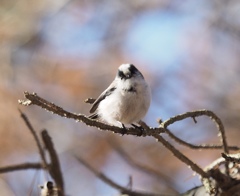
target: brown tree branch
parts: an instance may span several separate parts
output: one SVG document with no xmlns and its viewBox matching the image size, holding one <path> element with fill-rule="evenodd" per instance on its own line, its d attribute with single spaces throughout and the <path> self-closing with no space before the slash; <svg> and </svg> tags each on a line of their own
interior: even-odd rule
<svg viewBox="0 0 240 196">
<path fill-rule="evenodd" d="M 80 121 L 84 123 L 89 126 L 95 127 L 102 130 L 112 131 L 115 133 L 123 134 L 121 133 L 123 132 L 122 128 L 105 124 L 101 122 L 87 118 L 87 116 L 81 114 L 77 114 L 71 113 L 52 103 L 51 103 L 40 97 L 35 93 L 24 92 L 25 98 L 28 100 L 19 100 L 19 103 L 23 105 L 27 106 L 32 104 L 37 105 L 46 110 L 54 113 L 60 116 L 73 119 L 77 121 Z M 150 136 L 154 134 L 159 134 L 165 132 L 171 137 L 175 140 L 181 144 L 193 149 L 222 149 L 224 145 L 209 145 L 205 144 L 201 145 L 196 145 L 188 143 L 180 139 L 173 134 L 167 129 L 165 128 L 171 124 L 177 121 L 179 121 L 189 117 L 195 118 L 196 116 L 200 116 L 199 112 L 202 114 L 200 115 L 205 115 L 205 110 L 198 110 L 200 111 L 189 112 L 187 112 L 185 116 L 185 114 L 176 116 L 176 117 L 171 118 L 162 123 L 161 122 L 161 127 L 155 128 L 154 128 L 147 126 L 143 121 L 142 124 L 148 127 L 148 131 L 144 130 L 143 131 L 141 137 Z M 141 131 L 135 128 L 127 128 L 126 135 L 130 135 L 139 136 L 140 132 Z M 84 101 L 87 103 L 91 103 L 96 99 L 90 98 L 89 98 Z M 234 150 L 239 150 L 240 148 L 236 146 L 229 146 L 229 149 Z M 196 113 L 198 115 L 193 115 Z"/>
<path fill-rule="evenodd" d="M 59 196 L 64 196 L 64 183 L 61 171 L 60 162 L 59 164 L 58 156 L 54 148 L 54 146 L 52 142 L 51 138 L 48 134 L 46 130 L 43 130 L 41 133 L 43 142 L 44 142 L 46 148 L 49 153 L 51 162 L 49 166 L 49 172 L 54 180 L 57 186 L 58 190 L 58 192 Z"/>
<path fill-rule="evenodd" d="M 200 167 L 179 151 L 172 145 L 168 142 L 159 134 L 165 132 L 169 134 L 170 132 L 166 128 L 170 125 L 176 122 L 190 117 L 194 119 L 198 116 L 207 116 L 211 118 L 215 122 L 218 129 L 221 134 L 223 142 L 223 146 L 224 152 L 228 152 L 228 147 L 227 143 L 224 129 L 223 125 L 221 121 L 213 112 L 206 110 L 198 110 L 200 111 L 188 112 L 171 118 L 161 123 L 159 128 L 152 128 L 146 125 L 142 136 L 152 136 L 154 137 L 167 148 L 179 159 L 187 165 L 192 168 L 192 170 L 199 174 L 203 178 L 207 178 L 211 176 L 207 173 Z M 35 93 L 31 94 L 27 92 L 25 92 L 26 101 L 19 100 L 19 103 L 23 105 L 30 105 L 32 104 L 37 105 L 49 111 L 59 115 L 63 117 L 75 119 L 77 121 L 81 121 L 87 125 L 96 127 L 103 130 L 109 130 L 120 134 L 123 132 L 122 128 L 112 126 L 90 119 L 85 116 L 81 114 L 74 114 L 69 112 L 54 104 L 47 101 L 40 97 Z M 130 134 L 132 135 L 139 136 L 139 130 L 135 128 L 129 128 L 126 130 L 126 134 Z M 212 147 L 207 147 L 210 148 Z"/>
<path fill-rule="evenodd" d="M 19 164 L 7 166 L 0 167 L 0 173 L 3 173 L 16 171 L 30 169 L 42 169 L 44 168 L 42 164 L 40 163 L 21 163 L 23 164 Z"/>
<path fill-rule="evenodd" d="M 227 154 L 223 153 L 221 154 L 224 159 L 228 162 L 231 162 L 238 163 L 239 165 L 240 161 L 240 154 L 239 153 L 235 154 Z"/>
<path fill-rule="evenodd" d="M 225 131 L 224 127 L 220 119 L 214 112 L 207 110 L 197 110 L 199 111 L 187 112 L 173 117 L 165 121 L 160 124 L 161 127 L 166 128 L 170 125 L 178 121 L 180 121 L 184 119 L 189 118 L 189 117 L 194 119 L 199 116 L 206 116 L 210 117 L 210 119 L 214 121 L 221 135 L 223 145 L 223 149 L 225 153 L 229 153 L 229 151 L 226 138 Z"/>
<path fill-rule="evenodd" d="M 199 174 L 202 178 L 206 178 L 210 177 L 209 174 L 208 174 L 200 167 L 195 163 L 192 161 L 178 150 L 172 145 L 168 142 L 160 135 L 153 135 L 153 137 L 154 137 L 168 149 L 180 160 L 186 164 L 187 166 L 191 167 L 192 170 Z"/>
<path fill-rule="evenodd" d="M 190 148 L 193 149 L 204 149 L 202 150 L 206 149 L 207 150 L 214 149 L 218 150 L 216 149 L 223 149 L 223 145 L 207 144 L 203 144 L 197 145 L 189 143 L 181 139 L 176 136 L 167 128 L 165 128 L 165 133 L 166 133 L 173 139 L 180 144 Z M 229 151 L 230 150 L 234 150 L 235 151 L 240 150 L 240 147 L 236 146 L 228 146 Z"/>
<path fill-rule="evenodd" d="M 86 103 L 93 104 L 96 99 L 92 98 L 87 98 L 87 99 L 83 101 Z"/>
<path fill-rule="evenodd" d="M 47 168 L 47 162 L 46 160 L 44 151 L 42 147 L 39 139 L 36 133 L 36 132 L 30 122 L 26 115 L 19 109 L 19 111 L 21 115 L 21 116 L 28 128 L 32 134 L 37 145 L 39 152 L 41 158 L 43 163 L 43 167 Z"/>
<path fill-rule="evenodd" d="M 24 92 L 24 94 L 27 100 L 19 100 L 19 103 L 23 105 L 27 106 L 32 104 L 40 106 L 40 107 L 56 114 L 63 117 L 68 118 L 74 119 L 74 120 L 83 122 L 84 123 L 89 126 L 95 127 L 102 130 L 106 130 L 121 134 L 123 133 L 123 129 L 119 127 L 113 126 L 94 120 L 91 119 L 84 115 L 71 113 L 56 105 L 52 103 L 51 103 L 44 99 L 40 97 L 35 93 L 32 93 Z M 152 128 L 151 130 L 147 132 L 143 130 L 141 137 L 142 136 L 150 136 L 154 134 L 162 133 L 164 130 L 160 128 Z M 134 128 L 126 128 L 126 133 L 124 134 L 129 135 L 127 134 L 132 135 L 138 136 L 141 134 L 141 130 Z"/>
<path fill-rule="evenodd" d="M 213 169 L 219 168 L 221 165 L 226 163 L 226 159 L 225 161 L 224 158 L 221 157 L 212 162 L 204 168 L 204 171 L 208 172 L 209 171 Z"/>
</svg>

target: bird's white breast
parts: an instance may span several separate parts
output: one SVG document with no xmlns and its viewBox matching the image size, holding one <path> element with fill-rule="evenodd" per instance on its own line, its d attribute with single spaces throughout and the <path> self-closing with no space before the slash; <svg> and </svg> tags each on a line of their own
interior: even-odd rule
<svg viewBox="0 0 240 196">
<path fill-rule="evenodd" d="M 108 96 L 103 100 L 100 103 L 98 107 L 98 114 L 100 115 L 101 119 L 109 123 L 117 126 L 122 125 L 118 122 L 125 124 L 129 124 L 140 121 L 145 115 L 148 109 L 150 104 L 151 96 L 150 88 L 144 80 L 136 80 L 132 80 L 120 81 L 116 82 L 118 85 L 116 89 L 112 94 Z M 133 88 L 132 91 L 127 91 L 131 88 Z"/>
</svg>

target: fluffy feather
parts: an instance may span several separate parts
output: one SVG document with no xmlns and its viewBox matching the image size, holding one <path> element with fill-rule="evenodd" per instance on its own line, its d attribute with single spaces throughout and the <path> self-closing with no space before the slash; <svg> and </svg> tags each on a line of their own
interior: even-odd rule
<svg viewBox="0 0 240 196">
<path fill-rule="evenodd" d="M 88 117 L 97 118 L 110 124 L 118 126 L 122 124 L 130 124 L 139 122 L 146 114 L 150 105 L 151 98 L 151 94 L 150 89 L 143 76 L 139 70 L 133 65 L 129 64 L 124 64 L 119 67 L 118 72 L 114 81 L 110 85 L 96 100 L 90 110 L 91 113 L 96 111 L 96 113 Z"/>
</svg>

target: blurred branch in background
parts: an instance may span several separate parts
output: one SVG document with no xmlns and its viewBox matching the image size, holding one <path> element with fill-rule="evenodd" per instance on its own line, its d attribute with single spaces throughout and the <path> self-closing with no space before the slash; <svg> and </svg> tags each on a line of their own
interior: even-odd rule
<svg viewBox="0 0 240 196">
<path fill-rule="evenodd" d="M 64 187 L 64 183 L 63 178 L 59 161 L 58 155 L 55 150 L 54 147 L 51 137 L 49 136 L 47 131 L 45 130 L 44 129 L 41 133 L 42 135 L 42 139 L 44 143 L 44 145 L 49 154 L 50 158 L 50 162 L 48 170 L 50 174 L 54 180 L 58 189 L 58 192 L 59 196 L 64 196 L 65 194 Z"/>
<path fill-rule="evenodd" d="M 43 169 L 42 163 L 24 163 L 22 164 L 13 165 L 2 167 L 0 169 L 0 173 L 12 172 L 15 171 L 20 170 L 35 169 Z"/>
<path fill-rule="evenodd" d="M 171 188 L 173 192 L 177 194 L 177 190 L 175 190 L 175 187 L 177 187 L 176 183 L 175 185 L 173 179 L 167 175 L 164 174 L 159 171 L 141 163 L 136 161 L 122 149 L 120 145 L 114 140 L 110 140 L 109 142 L 110 144 L 117 153 L 130 165 L 135 169 L 137 169 L 156 179 L 159 183 L 166 183 L 166 186 Z"/>
<path fill-rule="evenodd" d="M 40 141 L 37 136 L 36 132 L 29 121 L 26 115 L 19 110 L 20 113 L 22 118 L 33 136 L 38 148 L 39 152 L 42 162 L 42 167 L 48 169 L 47 166 L 48 166 L 45 155 L 44 151 L 41 145 Z"/>
<path fill-rule="evenodd" d="M 125 195 L 124 194 L 131 196 L 165 196 L 162 194 L 157 194 L 140 192 L 129 189 L 119 185 L 113 181 L 105 175 L 102 173 L 93 168 L 90 164 L 85 161 L 85 160 L 78 156 L 76 156 L 76 159 L 83 165 L 96 175 L 96 177 L 97 177 L 110 186 L 120 191 L 121 195 Z"/>
<path fill-rule="evenodd" d="M 53 146 L 51 139 L 46 130 L 42 131 L 42 140 L 46 149 L 46 150 L 49 154 L 50 159 L 50 163 L 48 164 L 45 157 L 45 153 L 38 137 L 35 131 L 28 118 L 24 113 L 19 110 L 22 118 L 26 124 L 34 138 L 35 142 L 37 145 L 39 150 L 39 154 L 41 158 L 41 162 L 39 163 L 26 163 L 14 165 L 4 166 L 6 167 L 0 167 L 0 173 L 12 172 L 15 171 L 31 169 L 40 169 L 48 171 L 50 175 L 51 175 L 55 182 L 57 187 L 58 196 L 63 196 L 65 195 L 64 190 L 64 186 L 63 179 L 60 167 L 60 164 L 58 160 L 58 156 Z M 44 196 L 46 195 L 41 195 Z"/>
</svg>

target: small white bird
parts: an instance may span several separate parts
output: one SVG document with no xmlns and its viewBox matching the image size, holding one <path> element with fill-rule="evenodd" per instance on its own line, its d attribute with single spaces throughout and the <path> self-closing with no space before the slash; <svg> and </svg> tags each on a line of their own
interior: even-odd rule
<svg viewBox="0 0 240 196">
<path fill-rule="evenodd" d="M 131 124 L 135 127 L 139 127 L 132 123 L 138 123 L 146 114 L 150 105 L 151 99 L 151 92 L 149 87 L 143 76 L 139 70 L 135 66 L 131 64 L 122 64 L 118 69 L 117 75 L 114 80 L 110 85 L 95 101 L 90 109 L 90 113 L 95 113 L 89 116 L 89 117 L 93 119 L 99 119 L 111 125 L 119 126 L 119 125 L 125 128 L 124 124 Z"/>
</svg>

